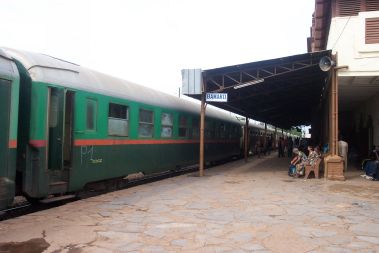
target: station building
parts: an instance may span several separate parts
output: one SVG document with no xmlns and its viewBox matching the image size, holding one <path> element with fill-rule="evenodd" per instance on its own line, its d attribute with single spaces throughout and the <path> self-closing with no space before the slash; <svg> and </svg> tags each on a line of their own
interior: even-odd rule
<svg viewBox="0 0 379 253">
<path fill-rule="evenodd" d="M 379 0 L 315 0 L 315 8 L 311 30 L 311 34 L 308 40 L 308 52 L 316 52 L 329 50 L 335 55 L 338 66 L 348 66 L 337 71 L 338 90 L 338 110 L 339 132 L 341 136 L 349 145 L 349 152 L 357 161 L 367 156 L 373 145 L 379 145 Z M 325 142 L 328 138 L 328 113 L 323 113 L 323 119 L 315 119 L 312 125 L 314 135 L 321 135 Z M 328 108 L 328 102 L 324 104 L 324 112 Z"/>
</svg>

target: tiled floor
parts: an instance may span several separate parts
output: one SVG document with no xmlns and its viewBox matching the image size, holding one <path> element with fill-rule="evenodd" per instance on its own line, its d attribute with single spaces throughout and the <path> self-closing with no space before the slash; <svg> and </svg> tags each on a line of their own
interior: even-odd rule
<svg viewBox="0 0 379 253">
<path fill-rule="evenodd" d="M 206 176 L 200 178 L 190 174 L 168 179 L 75 202 L 56 208 L 47 210 L 11 220 L 0 222 L 0 251 L 6 249 L 15 251 L 19 249 L 52 252 L 67 252 L 71 253 L 88 252 L 292 252 L 379 252 L 379 182 L 369 181 L 359 177 L 359 171 L 352 170 L 346 174 L 348 180 L 343 182 L 329 181 L 322 179 L 296 179 L 287 177 L 288 159 L 272 156 L 267 158 L 253 159 L 247 163 L 239 161 L 212 168 L 206 171 Z M 11 242 L 21 242 L 18 244 L 8 244 Z"/>
</svg>

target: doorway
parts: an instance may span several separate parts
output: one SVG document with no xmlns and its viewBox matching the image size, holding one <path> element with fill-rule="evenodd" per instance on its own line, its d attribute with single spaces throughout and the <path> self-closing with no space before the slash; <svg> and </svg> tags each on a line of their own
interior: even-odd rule
<svg viewBox="0 0 379 253">
<path fill-rule="evenodd" d="M 73 140 L 72 136 L 73 124 L 73 105 L 74 91 L 68 91 L 62 88 L 49 87 L 48 94 L 48 170 L 61 170 L 70 168 L 72 164 L 72 150 Z"/>
</svg>

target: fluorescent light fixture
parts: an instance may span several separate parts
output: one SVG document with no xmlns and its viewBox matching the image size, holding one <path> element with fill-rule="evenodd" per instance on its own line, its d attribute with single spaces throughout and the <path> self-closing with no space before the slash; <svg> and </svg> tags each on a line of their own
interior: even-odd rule
<svg viewBox="0 0 379 253">
<path fill-rule="evenodd" d="M 263 80 L 265 79 L 261 78 L 259 79 L 258 79 L 248 82 L 235 86 L 234 85 L 234 89 L 238 89 L 246 87 L 252 85 L 257 84 L 265 81 Z"/>
</svg>

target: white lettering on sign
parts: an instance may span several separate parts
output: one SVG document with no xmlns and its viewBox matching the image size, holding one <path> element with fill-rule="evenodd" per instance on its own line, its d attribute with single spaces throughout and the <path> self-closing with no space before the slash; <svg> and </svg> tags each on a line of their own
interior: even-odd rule
<svg viewBox="0 0 379 253">
<path fill-rule="evenodd" d="M 228 98 L 228 94 L 226 93 L 206 93 L 206 101 L 209 102 L 227 102 Z"/>
</svg>

